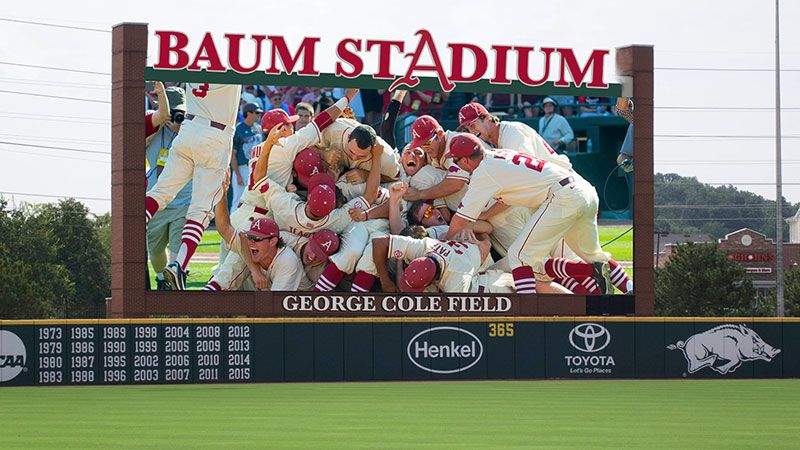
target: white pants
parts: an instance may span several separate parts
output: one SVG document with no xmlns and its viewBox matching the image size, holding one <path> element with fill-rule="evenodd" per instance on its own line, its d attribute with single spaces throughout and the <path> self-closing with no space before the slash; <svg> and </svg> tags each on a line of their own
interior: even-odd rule
<svg viewBox="0 0 800 450">
<path fill-rule="evenodd" d="M 583 260 L 590 263 L 607 261 L 611 256 L 600 248 L 597 226 L 597 216 L 599 200 L 595 189 L 587 182 L 579 179 L 566 186 L 555 186 L 547 198 L 531 217 L 519 236 L 509 248 L 508 255 L 511 269 L 524 265 L 531 266 L 537 278 L 542 281 L 553 281 L 545 272 L 544 264 L 558 244 L 559 240 L 563 238 L 566 244 Z"/>
<path fill-rule="evenodd" d="M 185 219 L 200 223 L 206 228 L 213 214 L 213 209 L 222 194 L 222 186 L 230 160 L 233 134 L 210 126 L 202 123 L 203 119 L 199 118 L 192 121 L 184 121 L 181 131 L 172 143 L 171 150 L 164 169 L 156 184 L 147 194 L 155 200 L 161 209 L 167 206 L 188 181 L 192 181 L 192 199 Z"/>
</svg>

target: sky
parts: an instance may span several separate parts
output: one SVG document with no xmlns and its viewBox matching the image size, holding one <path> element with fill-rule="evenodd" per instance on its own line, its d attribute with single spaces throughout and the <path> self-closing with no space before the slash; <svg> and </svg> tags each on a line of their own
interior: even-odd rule
<svg viewBox="0 0 800 450">
<path fill-rule="evenodd" d="M 53 201 L 60 196 L 78 197 L 97 215 L 110 211 L 110 78 L 111 62 L 111 33 L 48 27 L 1 20 L 33 21 L 103 30 L 121 22 L 146 22 L 152 30 L 179 30 L 198 37 L 204 31 L 276 34 L 288 37 L 321 36 L 329 45 L 345 37 L 402 39 L 413 43 L 412 34 L 422 28 L 431 30 L 438 42 L 469 42 L 487 47 L 492 44 L 551 45 L 581 49 L 611 49 L 633 43 L 655 46 L 655 171 L 696 177 L 706 183 L 729 183 L 771 199 L 775 198 L 775 145 L 774 2 L 676 0 L 656 2 L 605 1 L 509 1 L 493 3 L 472 0 L 453 3 L 407 0 L 398 11 L 379 1 L 320 1 L 255 3 L 195 1 L 185 8 L 148 0 L 133 2 L 15 2 L 0 13 L 0 104 L 0 190 L 12 203 Z M 800 203 L 800 50 L 789 44 L 800 42 L 800 28 L 790 26 L 800 21 L 800 2 L 781 2 L 781 66 L 784 198 Z M 92 73 L 58 71 L 19 66 L 14 64 L 61 67 Z M 9 143 L 81 149 L 77 152 L 29 147 Z M 17 92 L 85 99 L 81 101 L 21 94 Z"/>
</svg>

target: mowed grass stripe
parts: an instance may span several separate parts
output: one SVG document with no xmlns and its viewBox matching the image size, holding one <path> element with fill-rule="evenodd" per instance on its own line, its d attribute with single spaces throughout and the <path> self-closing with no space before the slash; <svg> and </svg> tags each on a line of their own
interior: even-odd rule
<svg viewBox="0 0 800 450">
<path fill-rule="evenodd" d="M 584 448 L 770 448 L 795 446 L 800 430 L 800 380 L 629 380 L 621 381 L 531 381 L 212 385 L 26 388 L 0 389 L 0 448 L 57 447 L 61 448 L 244 447 L 300 448 L 546 448 L 561 447 Z"/>
</svg>

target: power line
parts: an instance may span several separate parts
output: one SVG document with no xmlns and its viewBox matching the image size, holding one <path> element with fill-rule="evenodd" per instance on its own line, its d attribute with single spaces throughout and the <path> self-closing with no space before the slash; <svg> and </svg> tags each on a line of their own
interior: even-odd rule
<svg viewBox="0 0 800 450">
<path fill-rule="evenodd" d="M 7 18 L 0 18 L 0 21 L 28 24 L 52 27 L 59 28 L 79 30 L 96 32 L 111 33 L 110 30 L 97 29 L 91 28 L 70 26 L 38 22 L 31 21 L 19 20 Z"/>
<path fill-rule="evenodd" d="M 71 198 L 83 200 L 111 201 L 111 198 L 86 197 L 74 196 L 55 195 L 39 194 L 32 193 L 10 192 L 0 191 L 0 194 L 13 195 L 29 196 L 33 197 L 54 198 Z"/>
<path fill-rule="evenodd" d="M 35 156 L 55 158 L 62 159 L 74 160 L 99 163 L 108 164 L 112 163 L 110 161 L 106 161 L 84 158 L 73 157 L 69 156 L 57 155 L 53 155 L 41 153 L 33 153 L 24 151 L 20 151 L 7 149 L 0 149 L 0 152 L 16 153 L 21 154 L 28 156 Z"/>
<path fill-rule="evenodd" d="M 69 72 L 89 74 L 110 76 L 111 73 L 92 71 L 83 70 L 67 68 L 50 66 L 33 65 L 27 64 L 15 63 L 0 61 L 0 65 L 6 65 L 22 67 L 43 69 Z"/>
<path fill-rule="evenodd" d="M 98 103 L 108 104 L 112 103 L 109 101 L 99 100 L 79 98 L 73 97 L 59 96 L 40 94 L 24 92 L 14 91 L 0 90 L 0 93 L 4 93 L 13 94 L 33 96 L 39 97 L 59 99 L 63 99 L 79 101 Z"/>
<path fill-rule="evenodd" d="M 33 113 L 27 113 L 12 111 L 0 111 L 0 114 L 27 116 L 37 118 L 43 117 L 54 118 L 62 118 L 66 116 L 62 114 L 60 115 L 51 114 Z M 95 120 L 101 122 L 108 123 L 111 121 L 107 119 L 103 119 L 92 117 L 78 116 L 74 116 L 70 114 L 68 117 L 72 119 L 78 119 Z"/>
<path fill-rule="evenodd" d="M 99 145 L 103 145 L 107 146 L 111 145 L 110 141 L 95 140 L 85 139 L 65 138 L 57 137 L 48 137 L 32 136 L 21 134 L 0 134 L 0 137 L 5 138 L 22 138 L 26 140 L 59 142 L 66 141 Z"/>
<path fill-rule="evenodd" d="M 107 126 L 108 121 L 98 121 L 76 120 L 72 120 L 68 118 L 47 118 L 46 121 L 49 122 L 59 122 L 66 123 L 85 124 L 100 125 Z M 14 115 L 0 113 L 0 117 L 11 119 L 15 119 L 28 121 L 34 119 L 41 119 L 35 117 L 37 115 L 32 115 L 33 117 L 22 117 Z"/>
<path fill-rule="evenodd" d="M 49 86 L 76 89 L 105 90 L 110 90 L 110 86 L 98 85 L 92 85 L 72 83 L 61 83 L 49 81 L 33 81 L 29 80 L 23 81 L 15 81 L 15 79 L 0 78 L 0 82 L 9 84 L 20 85 Z"/>
<path fill-rule="evenodd" d="M 91 150 L 79 149 L 53 146 L 49 146 L 30 144 L 12 142 L 4 141 L 0 141 L 0 144 L 12 145 L 17 146 L 37 148 L 70 151 L 83 153 L 102 154 L 110 154 L 110 152 L 97 151 Z"/>
</svg>

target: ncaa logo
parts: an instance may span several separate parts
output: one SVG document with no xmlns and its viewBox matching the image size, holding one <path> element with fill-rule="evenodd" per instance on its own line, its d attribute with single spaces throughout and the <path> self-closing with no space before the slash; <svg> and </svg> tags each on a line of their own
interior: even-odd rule
<svg viewBox="0 0 800 450">
<path fill-rule="evenodd" d="M 0 330 L 0 382 L 11 381 L 20 374 L 23 370 L 27 360 L 26 348 L 22 340 L 15 333 L 5 330 Z"/>
<path fill-rule="evenodd" d="M 601 351 L 609 345 L 611 340 L 611 336 L 608 330 L 603 326 L 596 323 L 584 323 L 574 327 L 569 334 L 569 341 L 574 348 L 582 352 L 591 353 Z"/>
</svg>

